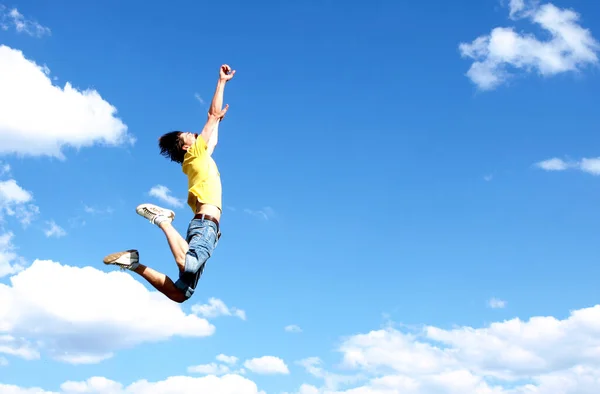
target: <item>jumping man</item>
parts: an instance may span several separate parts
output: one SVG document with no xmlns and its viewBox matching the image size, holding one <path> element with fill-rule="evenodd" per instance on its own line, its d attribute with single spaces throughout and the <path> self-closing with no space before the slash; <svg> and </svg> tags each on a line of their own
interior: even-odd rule
<svg viewBox="0 0 600 394">
<path fill-rule="evenodd" d="M 190 222 L 185 241 L 172 225 L 175 215 L 173 211 L 151 204 L 141 204 L 136 209 L 137 213 L 159 227 L 165 235 L 179 270 L 179 278 L 175 283 L 166 275 L 139 263 L 139 252 L 133 249 L 108 255 L 103 260 L 105 264 L 112 264 L 138 273 L 159 291 L 175 302 L 182 303 L 191 297 L 202 274 L 207 261 L 216 247 L 220 236 L 220 228 L 219 223 L 222 211 L 220 174 L 216 164 L 211 156 L 218 139 L 218 128 L 229 107 L 227 104 L 223 109 L 223 97 L 225 85 L 236 74 L 227 64 L 220 67 L 220 75 L 208 115 L 208 119 L 200 134 L 188 132 L 174 131 L 162 135 L 159 139 L 160 154 L 182 165 L 182 171 L 188 176 L 188 204 L 195 215 Z"/>
</svg>

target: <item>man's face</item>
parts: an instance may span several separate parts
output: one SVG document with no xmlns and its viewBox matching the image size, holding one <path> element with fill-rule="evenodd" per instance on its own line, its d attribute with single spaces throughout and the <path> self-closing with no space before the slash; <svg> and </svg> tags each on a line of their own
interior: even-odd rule
<svg viewBox="0 0 600 394">
<path fill-rule="evenodd" d="M 194 144 L 198 135 L 199 134 L 188 132 L 184 132 L 179 135 L 179 138 L 182 144 L 182 149 L 186 150 Z"/>
</svg>

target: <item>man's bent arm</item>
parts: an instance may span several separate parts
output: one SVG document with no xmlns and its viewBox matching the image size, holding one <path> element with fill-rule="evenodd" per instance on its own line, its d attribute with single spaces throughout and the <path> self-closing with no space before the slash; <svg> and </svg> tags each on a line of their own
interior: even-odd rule
<svg viewBox="0 0 600 394">
<path fill-rule="evenodd" d="M 221 118 L 227 112 L 228 106 L 226 105 L 224 109 L 215 114 L 210 113 L 203 129 L 199 137 L 203 138 L 208 145 L 213 135 L 213 133 Z"/>
</svg>

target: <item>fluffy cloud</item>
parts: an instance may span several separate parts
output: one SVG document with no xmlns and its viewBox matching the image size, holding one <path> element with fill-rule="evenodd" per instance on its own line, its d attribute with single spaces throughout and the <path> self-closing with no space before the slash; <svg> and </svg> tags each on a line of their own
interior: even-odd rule
<svg viewBox="0 0 600 394">
<path fill-rule="evenodd" d="M 40 359 L 40 355 L 38 351 L 27 341 L 23 339 L 16 338 L 10 335 L 0 335 L 0 353 L 18 357 L 28 360 Z"/>
<path fill-rule="evenodd" d="M 553 158 L 551 159 L 546 160 L 536 163 L 535 165 L 539 168 L 543 169 L 547 171 L 561 171 L 566 170 L 569 166 L 570 165 L 561 159 L 557 158 Z"/>
<path fill-rule="evenodd" d="M 516 319 L 495 323 L 483 328 L 461 327 L 450 329 L 428 326 L 415 333 L 405 332 L 391 327 L 345 338 L 338 350 L 342 353 L 341 368 L 354 373 L 353 377 L 364 382 L 360 385 L 340 391 L 338 386 L 347 385 L 352 381 L 349 375 L 345 380 L 322 369 L 317 358 L 305 360 L 302 364 L 310 374 L 330 381 L 322 387 L 303 385 L 298 392 L 304 394 L 344 393 L 351 394 L 454 394 L 462 393 L 501 394 L 588 394 L 597 393 L 600 382 L 600 305 L 574 311 L 564 321 L 553 317 L 534 317 L 526 321 Z"/>
<path fill-rule="evenodd" d="M 174 336 L 191 337 L 205 337 L 213 334 L 215 327 L 205 320 L 195 315 L 184 313 L 178 304 L 172 302 L 158 292 L 148 290 L 129 273 L 117 271 L 107 273 L 91 267 L 73 267 L 50 261 L 36 260 L 31 266 L 10 278 L 11 285 L 0 284 L 0 334 L 12 340 L 0 343 L 0 352 L 17 356 L 25 357 L 23 353 L 15 353 L 15 349 L 27 349 L 47 355 L 57 360 L 74 364 L 98 362 L 112 356 L 115 350 L 134 346 L 143 342 L 166 340 Z M 135 300 L 135 302 L 123 302 L 123 300 Z"/>
<path fill-rule="evenodd" d="M 66 235 L 66 231 L 61 227 L 58 225 L 53 221 L 48 221 L 50 222 L 47 222 L 48 227 L 44 231 L 46 237 L 54 237 L 58 238 L 62 237 Z"/>
<path fill-rule="evenodd" d="M 191 366 L 187 369 L 188 373 L 195 373 L 207 375 L 222 375 L 227 374 L 231 372 L 227 365 L 215 363 L 214 363 Z"/>
<path fill-rule="evenodd" d="M 260 374 L 289 374 L 289 370 L 287 366 L 283 360 L 277 357 L 271 356 L 262 356 L 264 357 L 250 359 L 244 362 L 244 366 L 249 370 L 255 373 Z"/>
<path fill-rule="evenodd" d="M 25 226 L 29 225 L 33 219 L 39 212 L 39 208 L 32 203 L 33 197 L 31 193 L 20 186 L 17 183 L 14 179 L 4 181 L 0 181 L 0 220 L 3 220 L 5 215 L 15 217 Z"/>
<path fill-rule="evenodd" d="M 574 169 L 596 176 L 600 175 L 600 157 L 595 158 L 583 158 L 577 161 L 565 161 L 559 158 L 553 158 L 535 163 L 535 166 L 546 171 L 564 171 L 570 169 Z"/>
<path fill-rule="evenodd" d="M 10 174 L 11 168 L 9 164 L 7 163 L 3 163 L 1 160 L 0 163 L 0 175 L 3 175 Z"/>
<path fill-rule="evenodd" d="M 563 320 L 552 317 L 534 317 L 525 321 L 516 318 L 479 328 L 469 327 L 457 327 L 450 329 L 428 326 L 413 332 L 389 327 L 344 338 L 338 348 L 342 361 L 337 363 L 346 374 L 339 374 L 327 371 L 319 358 L 312 357 L 299 362 L 311 376 L 325 381 L 320 387 L 303 383 L 298 390 L 299 394 L 573 394 L 597 394 L 600 383 L 600 305 L 593 307 L 576 310 Z M 258 389 L 253 382 L 237 374 L 228 372 L 223 366 L 197 368 L 199 372 L 212 374 L 202 377 L 176 376 L 158 382 L 138 381 L 127 386 L 105 378 L 97 377 L 81 382 L 66 382 L 59 388 L 62 394 L 91 392 L 98 393 L 190 393 L 195 392 L 242 393 L 259 393 Z M 270 356 L 245 361 L 244 366 L 255 373 L 290 373 L 283 360 Z M 15 393 L 52 393 L 47 391 L 0 385 L 0 392 Z M 229 356 L 219 355 L 220 361 L 238 362 Z M 24 352 L 29 351 L 26 343 L 20 343 Z"/>
<path fill-rule="evenodd" d="M 237 357 L 233 356 L 229 356 L 222 354 L 220 354 L 216 356 L 216 359 L 221 362 L 232 365 L 237 363 L 238 359 Z"/>
<path fill-rule="evenodd" d="M 16 254 L 15 247 L 12 242 L 13 234 L 12 232 L 8 232 L 0 235 L 0 278 L 9 275 L 16 273 L 20 271 L 24 268 L 24 262 L 22 258 Z"/>
<path fill-rule="evenodd" d="M 203 377 L 173 376 L 161 381 L 152 382 L 147 380 L 139 380 L 127 386 L 104 377 L 93 377 L 83 381 L 67 381 L 60 386 L 60 391 L 47 391 L 40 388 L 26 388 L 0 383 L 0 392 L 8 394 L 76 394 L 85 393 L 108 394 L 170 394 L 174 393 L 181 394 L 213 393 L 226 394 L 265 394 L 264 390 L 260 392 L 255 382 L 233 373 L 220 377 L 212 375 Z"/>
<path fill-rule="evenodd" d="M 243 320 L 246 320 L 246 314 L 244 310 L 238 309 L 234 307 L 230 308 L 221 300 L 216 298 L 210 298 L 208 304 L 196 304 L 191 307 L 191 311 L 196 314 L 203 317 L 208 318 L 215 318 L 221 316 L 235 316 Z"/>
<path fill-rule="evenodd" d="M 43 26 L 34 20 L 27 19 L 15 8 L 9 9 L 3 5 L 0 4 L 0 29 L 5 30 L 5 31 L 13 28 L 19 33 L 24 33 L 34 37 L 40 37 L 51 34 L 51 30 L 47 27 Z"/>
<path fill-rule="evenodd" d="M 156 185 L 149 190 L 149 195 L 154 197 L 167 204 L 174 207 L 182 207 L 184 203 L 183 201 L 171 195 L 170 189 L 165 186 L 161 185 Z"/>
<path fill-rule="evenodd" d="M 53 85 L 49 76 L 50 70 L 26 58 L 22 52 L 4 45 L 0 45 L 0 109 L 0 154 L 16 154 L 24 156 L 49 156 L 64 159 L 63 149 L 69 146 L 75 148 L 89 147 L 95 144 L 118 145 L 134 142 L 133 138 L 127 134 L 127 127 L 121 120 L 115 117 L 116 109 L 101 97 L 97 91 L 88 89 L 80 91 L 67 82 L 63 88 Z"/>
<path fill-rule="evenodd" d="M 188 367 L 188 373 L 195 373 L 207 375 L 244 374 L 246 373 L 244 368 L 236 370 L 231 369 L 238 361 L 238 357 L 227 356 L 220 354 L 216 358 L 220 363 L 213 362 L 208 364 L 202 364 Z M 267 375 L 278 374 L 289 374 L 289 370 L 284 361 L 280 358 L 272 356 L 264 356 L 247 360 L 244 362 L 243 366 L 254 373 Z"/>
<path fill-rule="evenodd" d="M 230 367 L 236 364 L 239 358 L 232 356 L 227 356 L 223 354 L 219 354 L 215 359 L 225 364 L 214 363 L 197 365 L 188 367 L 188 373 L 196 373 L 208 375 L 223 375 L 231 373 L 244 373 L 244 370 L 235 371 L 231 371 Z"/>
<path fill-rule="evenodd" d="M 488 301 L 488 303 L 489 307 L 495 309 L 501 309 L 506 307 L 506 301 L 500 299 L 494 298 L 493 298 Z"/>
<path fill-rule="evenodd" d="M 335 390 L 341 386 L 351 384 L 364 379 L 363 375 L 359 373 L 352 375 L 348 375 L 333 373 L 328 371 L 323 367 L 323 363 L 321 359 L 317 357 L 309 357 L 298 362 L 298 364 L 304 368 L 311 375 L 317 378 L 322 379 L 324 383 L 323 390 L 327 391 Z M 306 393 L 310 393 L 312 391 L 317 390 L 316 393 L 318 394 L 319 390 L 311 386 L 305 385 L 304 389 Z M 303 392 L 302 387 L 300 392 Z"/>
<path fill-rule="evenodd" d="M 527 19 L 545 30 L 551 39 L 543 41 L 530 34 L 521 34 L 509 27 L 498 27 L 492 30 L 490 34 L 478 37 L 470 43 L 461 43 L 459 47 L 462 56 L 475 60 L 466 74 L 481 90 L 493 89 L 511 78 L 510 69 L 528 72 L 536 71 L 543 76 L 551 76 L 561 73 L 578 71 L 585 66 L 598 64 L 598 53 L 600 45 L 594 38 L 589 30 L 580 26 L 578 14 L 572 10 L 559 8 L 550 3 L 540 5 L 538 0 L 511 0 L 509 4 L 511 19 Z"/>
</svg>

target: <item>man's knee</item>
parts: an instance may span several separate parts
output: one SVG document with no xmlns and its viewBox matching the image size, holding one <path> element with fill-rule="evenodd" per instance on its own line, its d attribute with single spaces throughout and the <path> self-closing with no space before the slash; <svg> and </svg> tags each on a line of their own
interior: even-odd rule
<svg viewBox="0 0 600 394">
<path fill-rule="evenodd" d="M 175 283 L 175 287 L 169 297 L 174 301 L 178 303 L 182 303 L 190 299 L 194 292 L 194 289 L 192 288 L 188 278 L 180 277 Z"/>
<path fill-rule="evenodd" d="M 186 295 L 186 292 L 182 291 L 178 289 L 178 290 L 174 292 L 171 298 L 174 301 L 181 304 L 188 300 L 190 297 Z"/>
<path fill-rule="evenodd" d="M 178 267 L 180 272 L 184 272 L 186 267 L 186 255 L 181 255 L 183 256 L 177 256 L 175 259 L 175 261 Z"/>
</svg>

